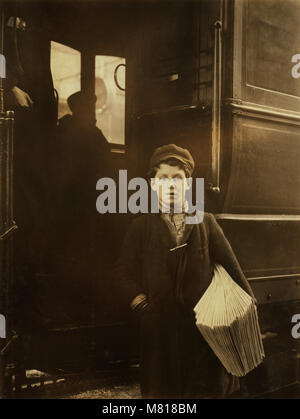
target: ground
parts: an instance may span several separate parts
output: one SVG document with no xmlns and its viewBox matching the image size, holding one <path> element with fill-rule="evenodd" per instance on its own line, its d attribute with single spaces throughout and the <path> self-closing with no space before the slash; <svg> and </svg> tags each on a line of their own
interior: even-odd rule
<svg viewBox="0 0 300 419">
<path fill-rule="evenodd" d="M 140 393 L 139 384 L 132 384 L 130 385 L 118 385 L 106 386 L 99 388 L 87 391 L 82 392 L 72 395 L 65 397 L 71 399 L 119 399 L 117 398 L 126 399 L 137 399 L 141 397 Z"/>
</svg>

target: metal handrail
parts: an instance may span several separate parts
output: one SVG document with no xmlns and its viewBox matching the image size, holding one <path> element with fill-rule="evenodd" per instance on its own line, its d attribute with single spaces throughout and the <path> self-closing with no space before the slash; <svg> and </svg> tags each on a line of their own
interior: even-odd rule
<svg viewBox="0 0 300 419">
<path fill-rule="evenodd" d="M 212 191 L 216 193 L 220 193 L 220 142 L 221 120 L 221 105 L 222 83 L 222 22 L 218 20 L 213 24 L 214 32 L 214 56 L 213 67 L 214 71 L 213 78 L 213 95 L 212 118 L 212 182 L 209 186 Z"/>
</svg>

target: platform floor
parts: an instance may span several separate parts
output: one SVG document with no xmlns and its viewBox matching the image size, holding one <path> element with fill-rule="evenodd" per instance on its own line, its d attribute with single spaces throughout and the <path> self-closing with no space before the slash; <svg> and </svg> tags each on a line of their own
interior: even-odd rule
<svg viewBox="0 0 300 419">
<path fill-rule="evenodd" d="M 124 399 L 137 399 L 141 398 L 140 389 L 138 384 L 132 384 L 130 385 L 120 385 L 106 386 L 99 388 L 87 391 L 80 392 L 76 394 L 65 397 L 71 399 L 115 399 L 119 398 Z"/>
<path fill-rule="evenodd" d="M 80 392 L 72 395 L 67 396 L 66 398 L 71 399 L 115 399 L 119 398 L 124 399 L 137 399 L 141 398 L 140 389 L 138 384 L 128 384 L 126 385 L 118 385 L 106 386 L 99 388 L 87 391 Z M 300 399 L 300 385 L 298 384 L 270 393 L 254 398 L 261 399 Z"/>
<path fill-rule="evenodd" d="M 87 376 L 70 377 L 58 380 L 48 385 L 46 380 L 44 386 L 36 386 L 33 382 L 29 388 L 22 389 L 22 391 L 18 396 L 22 398 L 37 398 L 82 399 L 141 399 L 139 380 L 139 373 L 138 368 L 125 368 L 112 371 L 105 371 L 99 372 L 97 377 Z M 265 399 L 300 399 L 300 383 L 298 383 L 272 392 L 261 395 L 247 397 L 242 390 L 239 394 L 235 394 L 234 398 Z M 48 383 L 51 377 L 46 376 Z M 31 381 L 35 378 L 31 376 Z M 13 393 L 12 398 L 15 398 Z M 37 376 L 36 379 L 41 378 Z"/>
</svg>

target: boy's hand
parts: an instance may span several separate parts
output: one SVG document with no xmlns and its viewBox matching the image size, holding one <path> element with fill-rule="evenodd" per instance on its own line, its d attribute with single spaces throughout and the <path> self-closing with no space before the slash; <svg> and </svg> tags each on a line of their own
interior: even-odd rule
<svg viewBox="0 0 300 419">
<path fill-rule="evenodd" d="M 139 294 L 131 301 L 130 306 L 133 311 L 141 311 L 147 307 L 148 305 L 147 297 L 146 294 L 142 293 L 140 294 Z"/>
</svg>

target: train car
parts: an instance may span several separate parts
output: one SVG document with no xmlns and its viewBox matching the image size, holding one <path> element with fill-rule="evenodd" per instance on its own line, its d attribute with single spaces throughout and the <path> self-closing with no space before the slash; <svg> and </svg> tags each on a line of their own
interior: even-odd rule
<svg viewBox="0 0 300 419">
<path fill-rule="evenodd" d="M 258 309 L 266 356 L 262 365 L 244 378 L 243 396 L 258 397 L 298 383 L 299 340 L 292 336 L 293 316 L 300 311 L 300 264 L 299 257 L 300 235 L 300 173 L 298 165 L 300 150 L 300 84 L 296 67 L 300 32 L 300 3 L 295 0 L 136 0 L 60 1 L 22 2 L 28 17 L 42 10 L 43 22 L 39 28 L 48 52 L 45 66 L 51 66 L 53 85 L 57 92 L 58 118 L 67 113 L 67 96 L 78 90 L 96 93 L 98 100 L 88 108 L 109 141 L 113 177 L 117 178 L 118 170 L 128 170 L 128 179 L 137 176 L 145 177 L 150 153 L 159 145 L 173 143 L 190 149 L 196 161 L 195 177 L 205 178 L 205 210 L 214 213 L 230 242 L 258 300 Z M 41 209 L 41 227 L 26 241 L 33 250 L 34 261 L 24 283 L 15 274 L 15 267 L 21 262 L 12 259 L 12 250 L 18 241 L 18 220 L 13 217 L 12 178 L 14 160 L 12 148 L 12 113 L 6 113 L 2 102 L 0 163 L 1 181 L 0 233 L 1 311 L 7 321 L 7 337 L 1 340 L 1 393 L 13 397 L 26 382 L 26 370 L 36 369 L 51 374 L 89 371 L 138 362 L 138 324 L 122 301 L 113 271 L 131 215 L 122 214 L 104 215 L 107 224 L 105 252 L 99 251 L 91 261 L 85 253 L 84 240 L 78 236 L 78 246 L 82 251 L 73 264 L 67 260 L 68 232 L 72 227 L 56 221 L 59 216 L 54 197 L 61 186 L 57 179 L 64 179 L 64 169 L 56 176 L 56 128 L 45 136 L 45 140 L 30 158 L 30 165 L 37 165 L 36 173 L 45 172 L 40 190 L 50 190 L 51 209 L 36 187 L 32 195 Z M 13 294 L 26 290 L 27 305 L 16 306 Z M 23 316 L 21 306 L 29 315 L 29 325 L 17 327 L 15 319 Z M 77 269 L 80 258 L 88 260 L 83 269 Z M 79 153 L 75 145 L 69 147 L 70 153 Z M 2 37 L 5 53 L 5 17 Z M 87 153 L 84 160 L 88 166 L 91 155 Z M 76 199 L 65 205 L 76 207 Z M 47 129 L 40 122 L 40 133 Z"/>
</svg>

